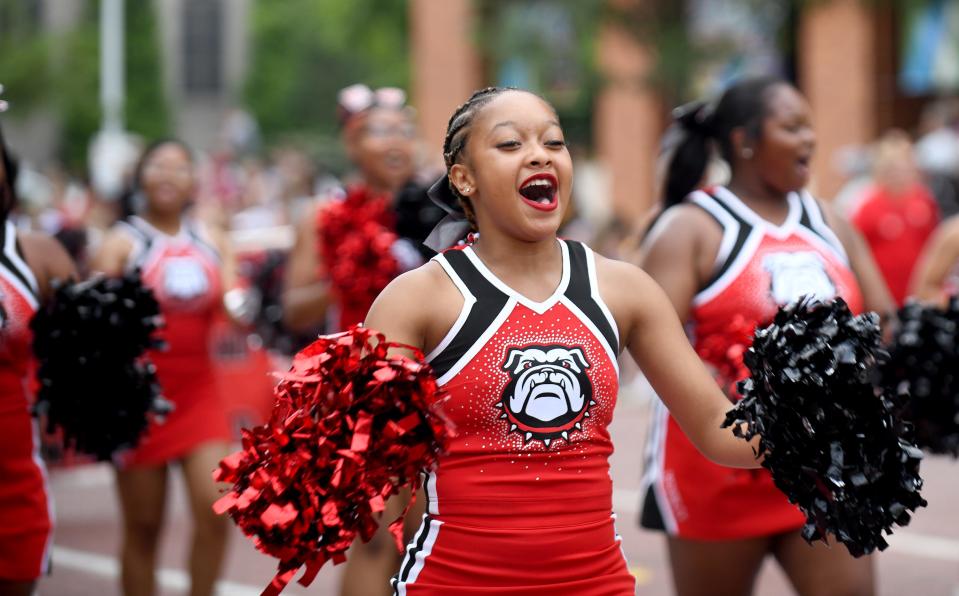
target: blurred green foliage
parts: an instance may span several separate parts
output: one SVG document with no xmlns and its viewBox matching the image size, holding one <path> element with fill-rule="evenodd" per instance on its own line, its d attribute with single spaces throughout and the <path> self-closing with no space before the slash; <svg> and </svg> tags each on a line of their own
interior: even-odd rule
<svg viewBox="0 0 959 596">
<path fill-rule="evenodd" d="M 502 84 L 522 86 L 543 95 L 558 111 L 568 142 L 582 147 L 591 145 L 594 104 L 601 82 L 595 65 L 596 43 L 605 0 L 478 0 L 477 42 L 485 62 L 486 76 L 490 84 Z"/>
<path fill-rule="evenodd" d="M 86 1 L 77 27 L 59 36 L 46 33 L 27 11 L 32 4 L 23 0 L 0 0 L 0 32 L 0 80 L 6 87 L 5 97 L 14 105 L 9 115 L 14 118 L 27 116 L 34 108 L 50 108 L 59 116 L 62 125 L 59 150 L 59 156 L 68 169 L 78 175 L 84 175 L 87 167 L 87 153 L 91 139 L 100 126 L 99 73 L 99 1 Z M 149 139 L 165 136 L 169 131 L 169 114 L 162 85 L 158 40 L 152 2 L 125 2 L 126 88 L 125 121 L 127 130 Z"/>
<path fill-rule="evenodd" d="M 338 160 L 337 125 L 335 116 L 336 96 L 339 90 L 353 83 L 364 83 L 372 87 L 387 86 L 407 87 L 409 79 L 409 48 L 406 0 L 285 0 L 281 2 L 256 0 L 251 9 L 252 58 L 243 94 L 245 102 L 257 119 L 266 142 L 297 141 L 306 146 L 325 164 Z"/>
</svg>

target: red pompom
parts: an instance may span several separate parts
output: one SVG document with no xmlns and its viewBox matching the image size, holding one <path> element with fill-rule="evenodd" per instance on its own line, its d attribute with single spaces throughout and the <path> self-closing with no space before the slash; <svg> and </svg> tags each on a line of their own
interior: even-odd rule
<svg viewBox="0 0 959 596">
<path fill-rule="evenodd" d="M 345 199 L 324 204 L 318 213 L 319 257 L 337 302 L 343 311 L 343 328 L 361 321 L 376 297 L 401 270 L 391 249 L 398 238 L 393 231 L 394 221 L 389 195 L 375 195 L 363 186 L 349 187 Z"/>
<path fill-rule="evenodd" d="M 695 347 L 697 353 L 704 362 L 712 368 L 717 382 L 731 400 L 735 402 L 741 398 L 737 386 L 738 382 L 749 377 L 750 372 L 744 361 L 744 355 L 752 344 L 754 332 L 757 328 L 757 321 L 747 319 L 738 313 L 720 325 L 697 331 Z"/>
<path fill-rule="evenodd" d="M 438 406 L 444 397 L 429 366 L 424 363 L 422 353 L 405 345 L 387 342 L 382 334 L 356 326 L 347 332 L 322 337 L 295 355 L 290 372 L 279 375 L 273 412 L 267 424 L 243 431 L 243 449 L 223 459 L 214 474 L 214 480 L 235 484 L 213 507 L 217 513 L 228 513 L 261 551 L 279 559 L 278 572 L 263 594 L 278 594 L 304 564 L 307 569 L 300 583 L 308 586 L 325 561 L 344 562 L 346 551 L 358 535 L 367 542 L 377 529 L 386 500 L 406 485 L 414 491 L 420 485 L 420 472 L 432 466 L 454 432 Z M 398 547 L 402 551 L 402 516 L 389 525 Z M 389 348 L 407 348 L 414 352 L 415 358 L 388 354 Z"/>
</svg>

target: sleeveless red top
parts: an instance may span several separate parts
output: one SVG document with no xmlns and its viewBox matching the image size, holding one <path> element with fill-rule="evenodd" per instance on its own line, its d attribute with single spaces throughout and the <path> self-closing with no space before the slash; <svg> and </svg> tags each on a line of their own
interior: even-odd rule
<svg viewBox="0 0 959 596">
<path fill-rule="evenodd" d="M 513 291 L 484 265 L 470 246 L 434 257 L 465 298 L 462 311 L 446 338 L 427 357 L 450 397 L 443 409 L 458 429 L 448 452 L 426 477 L 427 513 L 393 582 L 396 594 L 564 594 L 632 596 L 634 590 L 612 521 L 612 487 L 607 460 L 613 449 L 608 431 L 617 395 L 619 338 L 616 324 L 599 295 L 592 252 L 579 242 L 559 241 L 563 257 L 563 276 L 552 297 L 536 303 Z"/>
<path fill-rule="evenodd" d="M 820 207 L 807 192 L 788 195 L 789 211 L 784 224 L 777 226 L 761 218 L 726 188 L 717 187 L 692 193 L 687 200 L 708 212 L 724 230 L 713 276 L 694 297 L 687 329 L 696 350 L 706 364 L 716 371 L 718 382 L 736 399 L 735 383 L 749 375 L 742 359 L 757 326 L 769 324 L 780 306 L 807 295 L 824 301 L 842 296 L 854 313 L 863 310 L 863 297 L 841 242 L 824 221 Z M 722 540 L 762 536 L 799 528 L 805 519 L 777 488 L 766 470 L 740 470 L 716 465 L 699 453 L 661 403 L 656 406 L 648 447 L 644 484 L 647 488 L 641 520 L 643 526 L 691 539 Z"/>
<path fill-rule="evenodd" d="M 134 247 L 128 261 L 128 268 L 140 268 L 144 284 L 152 289 L 159 303 L 166 324 L 157 334 L 167 342 L 168 349 L 150 351 L 149 356 L 157 368 L 157 375 L 164 397 L 173 402 L 175 410 L 160 424 L 151 424 L 143 441 L 128 457 L 127 464 L 156 464 L 183 456 L 201 443 L 211 440 L 228 440 L 230 436 L 225 409 L 218 395 L 208 342 L 216 313 L 220 307 L 222 292 L 219 257 L 216 250 L 200 232 L 197 225 L 187 218 L 182 221 L 180 231 L 173 236 L 161 232 L 141 218 L 135 216 L 117 224 L 130 238 Z"/>
</svg>

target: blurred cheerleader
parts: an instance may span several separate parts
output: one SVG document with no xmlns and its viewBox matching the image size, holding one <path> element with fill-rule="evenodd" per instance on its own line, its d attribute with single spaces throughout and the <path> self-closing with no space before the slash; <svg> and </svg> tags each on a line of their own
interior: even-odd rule
<svg viewBox="0 0 959 596">
<path fill-rule="evenodd" d="M 30 322 L 39 305 L 52 297 L 51 282 L 76 277 L 75 267 L 69 256 L 58 242 L 46 236 L 18 231 L 9 217 L 16 203 L 15 187 L 17 168 L 9 153 L 0 129 L 0 263 L 0 480 L 0 595 L 27 596 L 32 593 L 35 581 L 49 570 L 53 512 L 47 485 L 46 471 L 40 458 L 38 430 L 35 421 L 31 418 L 28 373 L 32 356 Z M 4 104 L 0 100 L 0 113 Z"/>
<path fill-rule="evenodd" d="M 160 335 L 168 344 L 168 350 L 151 352 L 163 393 L 176 407 L 162 424 L 151 424 L 140 446 L 119 458 L 115 477 L 123 510 L 122 587 L 127 596 L 154 595 L 157 548 L 163 521 L 170 463 L 178 463 L 185 479 L 194 521 L 194 533 L 189 562 L 192 596 L 210 596 L 221 568 L 226 542 L 227 523 L 211 510 L 219 491 L 209 475 L 228 450 L 230 434 L 226 413 L 217 392 L 208 341 L 214 318 L 222 304 L 223 289 L 232 287 L 233 275 L 226 244 L 185 213 L 194 195 L 196 181 L 192 153 L 186 145 L 176 140 L 162 140 L 145 149 L 135 173 L 135 214 L 113 226 L 90 265 L 92 269 L 112 276 L 139 267 L 145 285 L 154 291 L 166 324 Z"/>
</svg>

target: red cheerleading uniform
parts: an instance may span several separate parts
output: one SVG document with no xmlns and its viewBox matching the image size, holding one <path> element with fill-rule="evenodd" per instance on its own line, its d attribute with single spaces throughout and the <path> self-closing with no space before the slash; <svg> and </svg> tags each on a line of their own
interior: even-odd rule
<svg viewBox="0 0 959 596">
<path fill-rule="evenodd" d="M 427 502 L 424 519 L 391 583 L 397 596 L 436 596 L 454 594 L 632 596 L 635 589 L 614 526 L 608 458 L 613 449 L 608 431 L 617 395 L 619 338 L 616 324 L 598 292 L 593 254 L 584 244 L 562 240 L 563 278 L 551 297 L 536 304 L 511 289 L 486 268 L 471 247 L 449 250 L 435 258 L 465 298 L 462 311 L 444 340 L 427 356 L 441 385 L 450 396 L 443 409 L 458 429 L 448 451 L 423 481 Z"/>
<path fill-rule="evenodd" d="M 842 296 L 853 312 L 861 312 L 863 305 L 860 289 L 841 242 L 824 221 L 819 205 L 807 192 L 788 195 L 789 213 L 781 227 L 762 219 L 726 188 L 717 187 L 692 193 L 687 200 L 710 214 L 723 229 L 723 238 L 715 261 L 716 267 L 711 280 L 694 296 L 688 329 L 694 346 L 703 361 L 717 371 L 721 383 L 728 388 L 749 374 L 741 359 L 756 327 L 770 323 L 778 308 L 805 295 L 824 300 Z M 767 470 L 739 470 L 714 464 L 699 453 L 663 405 L 657 403 L 648 444 L 644 479 L 645 497 L 640 524 L 680 537 L 701 540 L 729 540 L 763 536 L 800 528 L 804 517 L 775 486 Z"/>
<path fill-rule="evenodd" d="M 174 404 L 174 409 L 162 423 L 151 422 L 141 444 L 121 457 L 123 466 L 158 465 L 184 456 L 201 444 L 211 441 L 228 441 L 231 436 L 225 408 L 219 397 L 208 341 L 221 301 L 220 261 L 217 252 L 200 234 L 192 221 L 184 219 L 176 236 L 164 234 L 139 217 L 134 216 L 117 224 L 133 243 L 134 248 L 128 260 L 128 269 L 140 268 L 144 285 L 152 289 L 159 303 L 166 324 L 158 335 L 168 343 L 168 349 L 150 351 L 149 356 L 155 365 L 163 396 Z"/>
<path fill-rule="evenodd" d="M 18 244 L 14 225 L 7 219 L 0 230 L 0 338 L 0 580 L 31 582 L 48 571 L 52 531 L 52 503 L 49 497 L 46 471 L 39 454 L 39 435 L 36 423 L 31 417 L 28 393 L 28 371 L 32 353 L 29 323 L 37 309 L 39 292 L 37 280 L 23 258 Z"/>
</svg>

